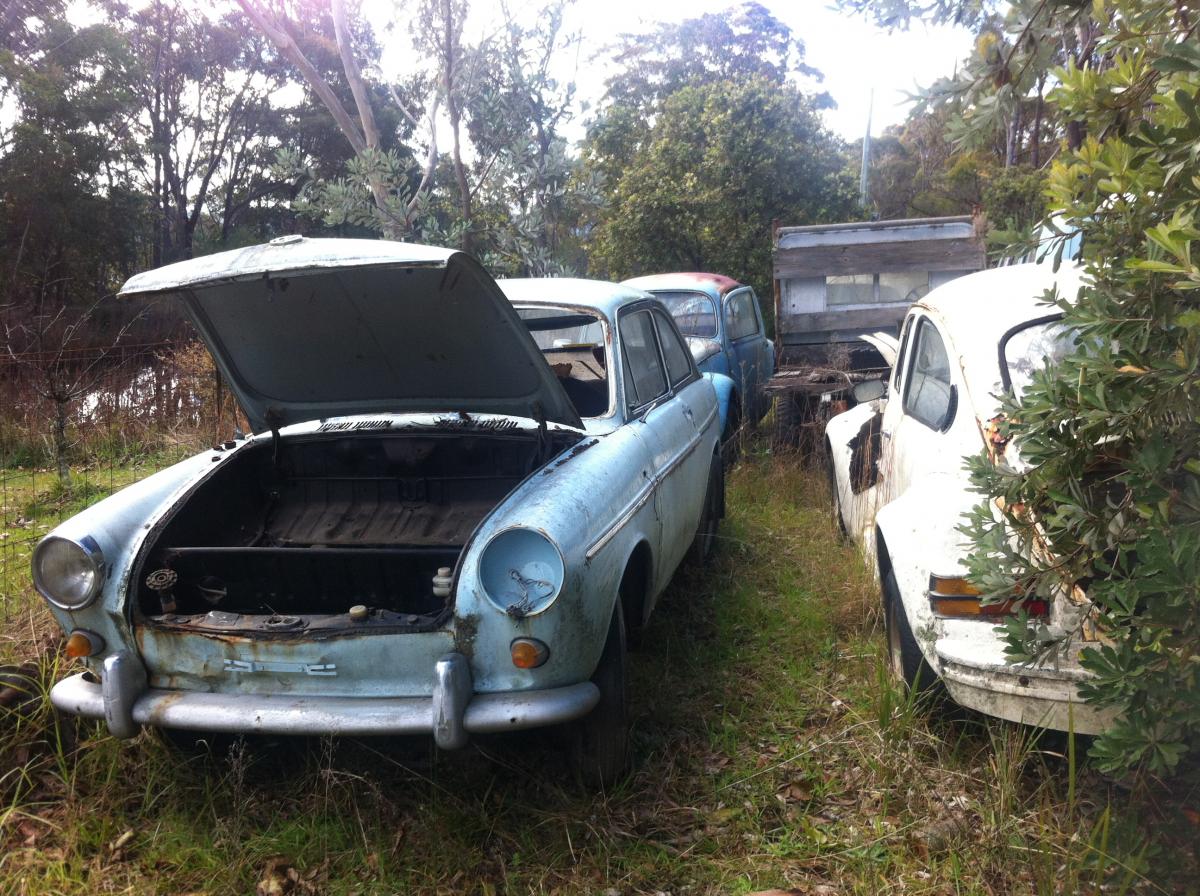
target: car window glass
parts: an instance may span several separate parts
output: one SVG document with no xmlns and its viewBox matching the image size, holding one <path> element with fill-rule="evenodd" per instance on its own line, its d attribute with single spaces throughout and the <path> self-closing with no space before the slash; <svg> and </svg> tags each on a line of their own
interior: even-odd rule
<svg viewBox="0 0 1200 896">
<path fill-rule="evenodd" d="M 716 306 L 712 299 L 703 293 L 687 291 L 655 291 L 654 295 L 663 303 L 674 318 L 679 329 L 685 336 L 694 336 L 704 338 L 715 338 L 717 334 L 717 325 Z"/>
<path fill-rule="evenodd" d="M 893 376 L 891 389 L 893 394 L 900 394 L 905 377 L 905 367 L 908 361 L 910 345 L 913 331 L 912 322 L 915 318 L 911 315 L 905 319 L 901 332 L 896 360 L 893 369 Z"/>
<path fill-rule="evenodd" d="M 628 374 L 627 386 L 632 385 L 632 393 L 628 398 L 628 404 L 632 407 L 642 406 L 667 392 L 667 384 L 653 330 L 653 325 L 649 311 L 640 311 L 624 317 L 620 327 Z"/>
<path fill-rule="evenodd" d="M 917 325 L 912 366 L 909 380 L 904 389 L 904 412 L 934 429 L 942 428 L 951 405 L 950 372 L 949 360 L 942 338 L 929 318 L 922 318 Z"/>
<path fill-rule="evenodd" d="M 729 340 L 734 340 L 754 334 L 757 330 L 758 325 L 749 290 L 744 290 L 734 294 L 728 299 L 725 310 L 726 320 L 726 328 Z"/>
<path fill-rule="evenodd" d="M 690 355 L 679 336 L 675 331 L 666 315 L 655 311 L 654 316 L 660 344 L 665 358 L 670 382 L 673 386 L 679 384 L 691 374 Z"/>
<path fill-rule="evenodd" d="M 1020 398 L 1033 379 L 1035 372 L 1054 366 L 1075 348 L 1078 342 L 1078 331 L 1064 324 L 1060 318 L 1032 323 L 1008 336 L 1003 345 L 1003 357 L 1010 386 L 1015 396 Z"/>
<path fill-rule="evenodd" d="M 609 410 L 609 390 L 607 372 L 607 359 L 603 324 L 598 315 L 559 308 L 517 308 L 518 313 L 580 416 L 585 418 L 603 416 Z"/>
</svg>

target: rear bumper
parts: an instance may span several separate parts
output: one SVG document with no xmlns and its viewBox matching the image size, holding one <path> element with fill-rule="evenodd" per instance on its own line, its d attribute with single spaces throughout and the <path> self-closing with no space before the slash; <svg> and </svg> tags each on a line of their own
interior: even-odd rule
<svg viewBox="0 0 1200 896">
<path fill-rule="evenodd" d="M 464 746 L 470 733 L 492 733 L 564 723 L 587 714 L 599 700 L 599 689 L 591 682 L 544 690 L 481 694 L 473 694 L 469 665 L 461 654 L 450 653 L 436 663 L 434 691 L 432 697 L 390 698 L 363 698 L 213 693 L 147 688 L 144 670 L 138 657 L 126 652 L 107 658 L 101 683 L 81 673 L 55 684 L 50 694 L 53 706 L 65 713 L 106 720 L 110 731 L 116 737 L 133 737 L 143 725 L 217 732 L 295 735 L 391 735 L 432 734 L 437 745 L 449 750 Z"/>
<path fill-rule="evenodd" d="M 1084 702 L 1078 692 L 1078 684 L 1090 676 L 1074 662 L 1064 662 L 1059 667 L 1016 665 L 1006 662 L 1001 641 L 994 633 L 993 627 L 970 621 L 944 624 L 943 635 L 936 643 L 935 650 L 940 674 L 948 692 L 955 702 L 982 713 L 1035 727 L 1091 735 L 1103 733 L 1113 722 L 1116 713 Z"/>
</svg>

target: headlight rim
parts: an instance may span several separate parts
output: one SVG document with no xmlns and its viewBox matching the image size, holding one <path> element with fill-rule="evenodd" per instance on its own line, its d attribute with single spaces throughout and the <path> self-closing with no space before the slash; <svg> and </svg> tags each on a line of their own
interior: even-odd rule
<svg viewBox="0 0 1200 896">
<path fill-rule="evenodd" d="M 107 579 L 107 567 L 103 551 L 94 538 L 89 535 L 78 539 L 52 533 L 44 537 L 38 544 L 31 558 L 32 576 L 35 589 L 46 601 L 56 608 L 69 612 L 75 612 L 85 609 L 93 604 L 101 594 Z M 45 546 L 51 543 L 62 541 L 82 551 L 94 569 L 93 583 L 82 601 L 74 604 L 64 601 L 52 593 L 42 579 L 39 557 Z"/>
<path fill-rule="evenodd" d="M 478 556 L 475 566 L 476 580 L 485 599 L 494 608 L 507 616 L 511 616 L 508 607 L 502 605 L 487 587 L 484 570 L 484 563 L 489 551 L 497 540 L 511 532 L 527 532 L 538 536 L 552 548 L 556 556 L 561 572 L 553 594 L 539 607 L 513 619 L 528 619 L 542 614 L 554 605 L 565 588 L 567 567 L 565 558 L 559 544 L 542 529 L 530 525 L 513 524 L 502 529 L 489 536 Z"/>
</svg>

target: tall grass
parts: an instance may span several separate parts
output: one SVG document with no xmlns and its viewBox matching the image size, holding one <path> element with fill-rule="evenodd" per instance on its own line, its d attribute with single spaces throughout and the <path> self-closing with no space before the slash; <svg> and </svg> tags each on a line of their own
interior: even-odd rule
<svg viewBox="0 0 1200 896">
<path fill-rule="evenodd" d="M 631 659 L 635 760 L 629 778 L 601 794 L 577 790 L 553 731 L 477 739 L 462 753 L 437 753 L 425 739 L 211 740 L 209 752 L 179 753 L 150 732 L 120 744 L 92 725 L 62 724 L 40 701 L 0 722 L 0 893 L 415 893 L 639 893 L 740 894 L 772 888 L 811 893 L 962 893 L 1169 892 L 1195 885 L 1195 845 L 1164 803 L 1135 799 L 1091 772 L 1073 749 L 1052 749 L 1026 729 L 971 717 L 948 718 L 897 688 L 886 674 L 875 585 L 853 550 L 832 536 L 821 475 L 751 442 L 730 477 L 729 513 L 712 568 L 680 571 Z M 64 672 L 47 652 L 36 669 L 39 687 Z"/>
</svg>

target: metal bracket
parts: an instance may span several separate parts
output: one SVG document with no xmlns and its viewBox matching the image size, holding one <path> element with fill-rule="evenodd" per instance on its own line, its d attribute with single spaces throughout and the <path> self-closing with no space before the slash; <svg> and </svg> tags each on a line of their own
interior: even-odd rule
<svg viewBox="0 0 1200 896">
<path fill-rule="evenodd" d="M 145 668 L 137 656 L 127 651 L 121 651 L 106 658 L 103 664 L 102 691 L 104 714 L 109 731 L 114 737 L 126 739 L 137 735 L 141 727 L 133 720 L 133 707 L 138 698 L 147 690 L 147 677 Z"/>
<path fill-rule="evenodd" d="M 324 677 L 336 677 L 337 673 L 336 663 L 317 663 L 262 661 L 250 661 L 231 659 L 224 659 L 223 671 L 244 674 L 262 672 L 282 674 L 301 674 Z"/>
<path fill-rule="evenodd" d="M 460 749 L 468 743 L 468 735 L 464 725 L 464 717 L 473 693 L 473 685 L 469 664 L 465 656 L 459 653 L 448 653 L 435 663 L 435 678 L 432 696 L 433 710 L 433 736 L 436 744 L 443 749 Z"/>
</svg>

